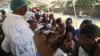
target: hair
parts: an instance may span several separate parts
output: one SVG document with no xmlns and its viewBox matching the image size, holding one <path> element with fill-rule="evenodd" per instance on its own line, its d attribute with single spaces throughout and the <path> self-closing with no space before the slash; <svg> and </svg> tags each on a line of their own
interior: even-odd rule
<svg viewBox="0 0 100 56">
<path fill-rule="evenodd" d="M 55 50 L 62 47 L 63 46 L 63 42 L 64 40 L 62 36 L 58 36 L 56 40 L 55 41 L 51 43 L 51 47 Z"/>
<path fill-rule="evenodd" d="M 56 21 L 56 23 L 61 23 L 61 18 L 57 18 Z"/>
<path fill-rule="evenodd" d="M 52 15 L 51 13 L 49 16 L 50 19 L 50 17 L 54 17 L 53 13 Z"/>
<path fill-rule="evenodd" d="M 72 24 L 72 18 L 67 18 L 66 22 L 68 22 L 70 20 Z"/>
<path fill-rule="evenodd" d="M 95 38 L 99 36 L 99 27 L 95 26 L 97 25 L 91 24 L 90 25 L 86 25 L 86 26 L 82 28 L 80 34 L 84 34 L 86 37 L 94 40 Z"/>
<path fill-rule="evenodd" d="M 90 20 L 85 20 L 81 23 L 83 23 L 87 25 L 92 24 L 92 21 Z"/>
<path fill-rule="evenodd" d="M 72 32 L 73 36 L 74 37 L 76 33 L 75 34 L 75 29 L 71 26 L 69 27 L 67 27 L 64 37 L 66 37 L 68 32 Z"/>
<path fill-rule="evenodd" d="M 1 10 L 1 12 L 4 16 L 6 12 L 5 11 L 5 10 Z"/>
</svg>

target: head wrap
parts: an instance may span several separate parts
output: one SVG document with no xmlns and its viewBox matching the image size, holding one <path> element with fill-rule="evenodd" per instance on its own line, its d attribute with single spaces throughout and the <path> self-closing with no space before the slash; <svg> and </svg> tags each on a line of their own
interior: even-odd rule
<svg viewBox="0 0 100 56">
<path fill-rule="evenodd" d="M 27 0 L 12 0 L 10 4 L 11 11 L 12 10 L 18 9 L 26 5 L 27 5 L 28 1 L 27 3 Z"/>
</svg>

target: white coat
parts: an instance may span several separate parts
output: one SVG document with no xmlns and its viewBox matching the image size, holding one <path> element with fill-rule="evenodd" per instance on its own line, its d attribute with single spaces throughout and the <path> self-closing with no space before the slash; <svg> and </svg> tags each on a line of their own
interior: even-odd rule
<svg viewBox="0 0 100 56">
<path fill-rule="evenodd" d="M 2 26 L 5 36 L 5 38 L 2 44 L 2 47 L 5 52 L 12 52 L 13 55 L 18 56 L 36 56 L 37 51 L 36 50 L 33 38 L 34 37 L 34 33 L 32 31 L 29 27 L 29 25 L 24 19 L 22 16 L 13 14 L 9 14 L 8 16 L 7 14 L 7 17 L 4 22 L 3 24 L 3 28 Z"/>
</svg>

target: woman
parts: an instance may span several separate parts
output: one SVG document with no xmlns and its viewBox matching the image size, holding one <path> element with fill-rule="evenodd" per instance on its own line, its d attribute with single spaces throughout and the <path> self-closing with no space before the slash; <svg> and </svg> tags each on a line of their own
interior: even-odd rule
<svg viewBox="0 0 100 56">
<path fill-rule="evenodd" d="M 77 53 L 74 56 L 100 56 L 100 46 L 98 46 L 98 44 L 96 43 L 95 38 L 97 38 L 99 34 L 99 28 L 95 25 L 94 24 L 86 25 L 86 26 L 82 28 L 80 33 L 80 37 L 78 42 L 80 43 L 78 45 L 77 48 L 75 48 Z M 78 49 L 77 48 L 78 48 Z"/>
<path fill-rule="evenodd" d="M 3 24 L 3 29 L 5 36 L 5 38 L 2 44 L 2 46 L 3 50 L 7 53 L 11 52 L 13 54 L 11 55 L 18 56 L 36 56 L 36 52 L 37 54 L 36 50 L 33 38 L 34 36 L 34 34 L 30 28 L 29 24 L 26 22 L 23 16 L 24 16 L 27 10 L 27 1 L 25 0 L 12 0 L 10 6 L 10 7 L 13 12 L 12 14 L 7 15 L 7 16 Z"/>
<path fill-rule="evenodd" d="M 56 24 L 59 26 L 57 26 L 56 31 L 58 34 L 59 35 L 63 36 L 64 34 L 65 26 L 63 22 L 62 24 L 61 18 L 59 18 L 56 20 Z"/>
</svg>

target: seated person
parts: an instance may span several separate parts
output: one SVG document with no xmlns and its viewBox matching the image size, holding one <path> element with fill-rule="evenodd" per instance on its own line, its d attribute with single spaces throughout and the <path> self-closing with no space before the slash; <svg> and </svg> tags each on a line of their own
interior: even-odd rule
<svg viewBox="0 0 100 56">
<path fill-rule="evenodd" d="M 74 30 L 72 30 L 68 31 L 66 34 L 65 32 L 64 41 L 64 46 L 65 44 L 64 49 L 65 47 L 64 51 L 69 55 L 67 56 L 72 56 L 74 52 L 75 48 L 75 43 L 73 39 L 74 37 L 74 33 L 72 31 Z"/>
<path fill-rule="evenodd" d="M 76 33 L 74 27 L 72 25 L 72 19 L 70 18 L 69 17 L 66 21 L 66 28 L 65 33 L 71 29 L 72 29 L 72 30 L 74 34 L 75 37 Z M 74 38 L 73 39 L 76 43 L 76 39 Z"/>
<path fill-rule="evenodd" d="M 50 48 L 51 46 L 51 50 L 52 48 L 54 52 L 55 51 L 53 56 L 68 56 L 66 52 L 64 52 L 62 47 L 64 46 L 62 39 L 61 38 L 63 37 L 58 37 L 57 41 L 56 39 L 52 44 L 51 42 Z"/>
<path fill-rule="evenodd" d="M 81 24 L 79 29 L 76 29 L 76 30 L 77 42 L 79 40 L 80 34 L 80 30 L 87 25 L 93 24 L 92 23 L 92 21 L 90 20 L 83 20 Z"/>
<path fill-rule="evenodd" d="M 56 22 L 54 18 L 54 16 L 55 15 L 51 14 L 49 15 L 49 19 L 48 19 L 50 22 L 52 26 L 52 28 L 56 26 Z"/>
<path fill-rule="evenodd" d="M 52 32 L 52 27 L 50 21 L 48 20 L 46 24 L 44 26 L 40 31 L 40 33 L 44 33 L 44 34 L 46 38 L 45 42 L 47 43 L 45 44 L 49 44 L 49 39 L 51 38 Z"/>
<path fill-rule="evenodd" d="M 70 31 L 68 35 L 69 35 L 69 38 L 67 35 L 67 38 L 65 39 L 61 39 L 64 37 L 58 37 L 57 41 L 53 43 L 54 45 L 54 47 L 53 47 L 55 51 L 54 56 L 72 56 L 74 52 L 74 47 L 75 43 L 74 42 L 71 38 L 71 34 L 70 36 L 71 33 Z"/>
<path fill-rule="evenodd" d="M 64 35 L 65 26 L 64 25 L 61 20 L 61 18 L 58 18 L 56 21 L 57 26 L 56 31 L 58 35 Z"/>
<path fill-rule="evenodd" d="M 73 56 L 100 56 L 100 48 L 95 40 L 95 38 L 97 38 L 99 34 L 99 30 L 98 32 L 99 29 L 96 25 L 92 24 L 91 25 L 87 25 L 81 29 L 80 35 L 78 48 L 74 48 L 76 49 L 76 54 Z"/>
<path fill-rule="evenodd" d="M 33 12 L 31 10 L 30 8 L 29 11 L 28 9 L 25 15 L 27 23 L 28 22 L 32 20 L 35 20 L 35 16 Z"/>
</svg>

